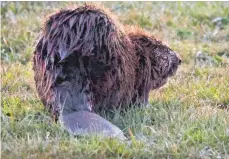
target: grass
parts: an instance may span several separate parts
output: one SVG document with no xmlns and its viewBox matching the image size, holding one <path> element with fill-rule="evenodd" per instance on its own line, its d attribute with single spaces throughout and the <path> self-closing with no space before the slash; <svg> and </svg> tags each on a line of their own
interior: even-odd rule
<svg viewBox="0 0 229 159">
<path fill-rule="evenodd" d="M 183 62 L 177 74 L 161 89 L 151 92 L 150 97 L 151 106 L 147 108 L 131 108 L 122 116 L 117 109 L 112 117 L 102 113 L 101 115 L 122 129 L 127 137 L 128 141 L 120 141 L 116 139 L 105 139 L 99 136 L 83 137 L 74 137 L 63 131 L 58 123 L 53 123 L 48 113 L 44 108 L 37 95 L 34 84 L 31 59 L 33 54 L 34 45 L 45 16 L 61 8 L 71 6 L 78 2 L 1 2 L 1 152 L 1 158 L 16 158 L 229 158 L 229 44 L 229 2 L 104 2 L 105 6 L 111 8 L 124 24 L 133 24 L 141 26 L 169 45 L 172 49 L 180 53 Z"/>
</svg>

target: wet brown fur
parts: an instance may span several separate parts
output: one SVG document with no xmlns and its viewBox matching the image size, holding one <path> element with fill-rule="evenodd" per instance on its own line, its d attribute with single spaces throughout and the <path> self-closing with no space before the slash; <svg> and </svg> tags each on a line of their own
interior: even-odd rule
<svg viewBox="0 0 229 159">
<path fill-rule="evenodd" d="M 74 100 L 74 96 L 82 98 L 78 103 L 90 102 L 94 109 L 102 108 L 125 107 L 131 104 L 147 104 L 149 91 L 158 88 L 166 83 L 168 77 L 174 74 L 177 68 L 178 63 L 177 58 L 173 63 L 164 57 L 170 58 L 169 53 L 171 49 L 164 45 L 153 37 L 148 33 L 139 28 L 129 26 L 123 27 L 114 17 L 111 12 L 93 5 L 85 5 L 72 10 L 63 10 L 50 16 L 45 23 L 42 34 L 36 46 L 34 54 L 34 62 L 35 80 L 38 93 L 45 106 L 50 110 L 53 115 L 59 115 L 63 107 L 64 99 L 60 99 L 67 94 L 69 95 L 68 99 Z M 87 110 L 87 108 L 81 107 L 71 108 L 73 110 L 83 109 Z M 159 50 L 159 53 L 154 53 L 154 50 Z M 166 53 L 160 54 L 160 51 Z M 71 101 L 70 105 L 75 103 Z M 75 88 L 77 90 L 71 91 Z"/>
</svg>

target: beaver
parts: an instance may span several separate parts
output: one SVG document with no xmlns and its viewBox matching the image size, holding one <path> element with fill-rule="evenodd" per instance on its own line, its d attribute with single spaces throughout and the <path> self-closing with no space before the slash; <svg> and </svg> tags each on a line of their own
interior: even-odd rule
<svg viewBox="0 0 229 159">
<path fill-rule="evenodd" d="M 147 105 L 148 101 L 149 91 L 162 87 L 167 81 L 168 77 L 173 76 L 176 72 L 181 60 L 178 54 L 160 41 L 139 27 L 123 26 L 117 19 L 113 13 L 106 9 L 95 5 L 84 5 L 76 8 L 61 10 L 48 18 L 45 23 L 35 48 L 33 60 L 33 67 L 35 74 L 35 81 L 38 94 L 43 103 L 50 112 L 58 120 L 60 116 L 64 117 L 64 125 L 72 125 L 67 117 L 71 113 L 80 114 L 77 112 L 88 113 L 89 117 L 92 114 L 105 109 L 122 108 L 126 108 L 132 105 Z M 82 119 L 76 117 L 78 121 Z M 90 122 L 91 120 L 84 120 Z"/>
</svg>

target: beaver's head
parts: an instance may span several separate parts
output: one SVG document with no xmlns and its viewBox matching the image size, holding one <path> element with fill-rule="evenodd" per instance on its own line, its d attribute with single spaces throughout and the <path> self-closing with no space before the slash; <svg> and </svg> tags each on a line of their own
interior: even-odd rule
<svg viewBox="0 0 229 159">
<path fill-rule="evenodd" d="M 143 35 L 135 35 L 132 37 L 138 45 L 138 48 L 144 53 L 142 53 L 145 57 L 149 58 L 150 67 L 149 67 L 151 75 L 151 89 L 156 89 L 164 85 L 167 81 L 168 77 L 175 75 L 179 65 L 181 64 L 181 59 L 178 53 L 177 53 L 153 37 L 151 37 Z"/>
<path fill-rule="evenodd" d="M 152 47 L 152 50 L 150 51 L 151 67 L 151 79 L 152 77 L 151 88 L 153 89 L 158 88 L 165 84 L 167 81 L 168 77 L 175 75 L 176 71 L 177 71 L 178 67 L 181 63 L 181 59 L 179 55 L 174 51 L 165 45 L 164 45 L 160 42 L 157 41 Z"/>
</svg>

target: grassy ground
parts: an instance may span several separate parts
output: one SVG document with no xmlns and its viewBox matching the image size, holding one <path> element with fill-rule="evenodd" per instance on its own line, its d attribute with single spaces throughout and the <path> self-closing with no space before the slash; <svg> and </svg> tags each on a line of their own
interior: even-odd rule
<svg viewBox="0 0 229 159">
<path fill-rule="evenodd" d="M 72 137 L 62 130 L 59 125 L 52 122 L 37 96 L 34 85 L 31 59 L 35 41 L 44 20 L 44 16 L 56 10 L 76 3 L 60 2 L 56 3 L 52 2 L 1 2 L 1 116 L 1 152 L 2 158 L 119 158 L 229 158 L 229 2 L 136 2 L 121 2 L 103 3 L 114 11 L 123 23 L 139 25 L 151 32 L 157 37 L 166 43 L 181 55 L 183 62 L 176 76 L 170 79 L 167 85 L 160 89 L 151 93 L 150 99 L 151 107 L 143 109 L 135 108 L 128 111 L 125 116 L 121 116 L 117 111 L 113 117 L 102 115 L 123 130 L 129 141 L 121 141 L 114 139 L 105 139 L 101 137 Z"/>
</svg>

